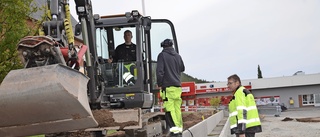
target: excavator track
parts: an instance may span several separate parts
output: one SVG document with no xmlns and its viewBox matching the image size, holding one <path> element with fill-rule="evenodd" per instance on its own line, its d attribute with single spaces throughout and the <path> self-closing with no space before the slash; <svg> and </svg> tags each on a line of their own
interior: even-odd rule
<svg viewBox="0 0 320 137">
<path fill-rule="evenodd" d="M 107 109 L 105 110 L 99 110 L 99 112 L 97 113 L 94 109 L 93 113 L 95 117 L 99 124 L 99 126 L 95 128 L 90 128 L 83 130 L 73 131 L 68 133 L 64 133 L 64 136 L 69 136 L 71 137 L 80 135 L 89 135 L 95 132 L 95 133 L 105 131 L 112 130 L 116 130 L 121 131 L 117 134 L 120 136 L 141 137 L 157 137 L 161 136 L 165 137 L 169 136 L 169 130 L 166 126 L 165 119 L 165 114 L 162 112 L 151 112 L 141 114 L 141 109 L 117 109 L 115 110 Z M 102 118 L 98 113 L 104 113 Z M 112 111 L 112 118 L 108 116 Z M 137 116 L 137 110 L 140 113 Z M 62 133 L 58 133 L 59 136 Z M 56 136 L 57 134 L 53 135 Z"/>
</svg>

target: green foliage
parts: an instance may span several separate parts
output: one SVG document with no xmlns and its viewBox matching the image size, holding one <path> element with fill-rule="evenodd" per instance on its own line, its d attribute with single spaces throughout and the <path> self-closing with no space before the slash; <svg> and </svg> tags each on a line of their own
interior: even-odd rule
<svg viewBox="0 0 320 137">
<path fill-rule="evenodd" d="M 107 135 L 110 135 L 117 132 L 117 130 L 107 130 Z"/>
<path fill-rule="evenodd" d="M 26 136 L 29 137 L 45 137 L 45 135 L 35 135 L 33 136 Z"/>
<path fill-rule="evenodd" d="M 258 72 L 257 76 L 258 74 L 258 79 L 263 78 L 261 70 L 259 64 L 258 66 Z"/>
<path fill-rule="evenodd" d="M 211 98 L 209 103 L 210 103 L 211 106 L 219 106 L 220 102 L 221 102 L 221 98 L 219 97 L 215 97 Z"/>
<path fill-rule="evenodd" d="M 27 21 L 32 13 L 37 11 L 37 7 L 31 6 L 32 0 L 1 0 L 0 3 L 0 8 L 1 6 L 0 13 L 0 54 L 0 84 L 4 78 L 10 70 L 15 69 L 22 68 L 22 65 L 17 53 L 16 46 L 20 39 L 34 32 L 32 28 L 28 26 Z"/>
<path fill-rule="evenodd" d="M 195 78 L 185 73 L 182 73 L 181 76 L 181 81 L 184 82 L 189 82 L 194 81 L 196 83 L 209 83 L 209 81 L 204 80 Z"/>
</svg>

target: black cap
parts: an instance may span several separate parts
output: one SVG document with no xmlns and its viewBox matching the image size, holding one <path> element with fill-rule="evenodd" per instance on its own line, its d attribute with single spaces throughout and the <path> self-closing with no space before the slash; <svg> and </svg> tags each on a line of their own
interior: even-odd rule
<svg viewBox="0 0 320 137">
<path fill-rule="evenodd" d="M 171 47 L 173 45 L 173 41 L 170 39 L 166 39 L 162 42 L 161 43 L 161 47 Z"/>
</svg>

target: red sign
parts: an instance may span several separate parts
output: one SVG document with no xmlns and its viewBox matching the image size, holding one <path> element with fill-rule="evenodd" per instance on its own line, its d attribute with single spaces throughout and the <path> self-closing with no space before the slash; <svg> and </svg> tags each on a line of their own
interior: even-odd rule
<svg viewBox="0 0 320 137">
<path fill-rule="evenodd" d="M 212 88 L 202 89 L 198 89 L 196 90 L 196 94 L 203 94 L 208 93 L 223 92 L 231 92 L 229 88 L 227 87 L 224 87 L 220 88 Z M 243 86 L 247 89 L 251 89 L 251 85 L 247 85 L 249 86 Z"/>
<path fill-rule="evenodd" d="M 182 95 L 180 96 L 190 96 L 195 95 L 195 82 L 182 82 L 181 86 L 182 84 Z"/>
<path fill-rule="evenodd" d="M 200 86 L 200 88 L 207 88 L 207 86 L 205 84 L 204 86 Z"/>
</svg>

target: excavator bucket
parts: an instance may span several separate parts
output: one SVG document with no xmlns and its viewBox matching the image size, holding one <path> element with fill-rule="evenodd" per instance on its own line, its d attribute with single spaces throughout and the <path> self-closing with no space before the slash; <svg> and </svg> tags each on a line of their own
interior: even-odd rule
<svg viewBox="0 0 320 137">
<path fill-rule="evenodd" d="M 75 130 L 90 128 L 98 126 L 97 122 L 94 118 L 89 106 L 87 94 L 87 85 L 88 79 L 86 76 L 79 72 L 63 65 L 56 64 L 41 67 L 37 67 L 10 71 L 9 73 L 5 78 L 0 86 L 0 136 L 21 136 L 36 135 L 50 133 L 54 133 Z"/>
</svg>

